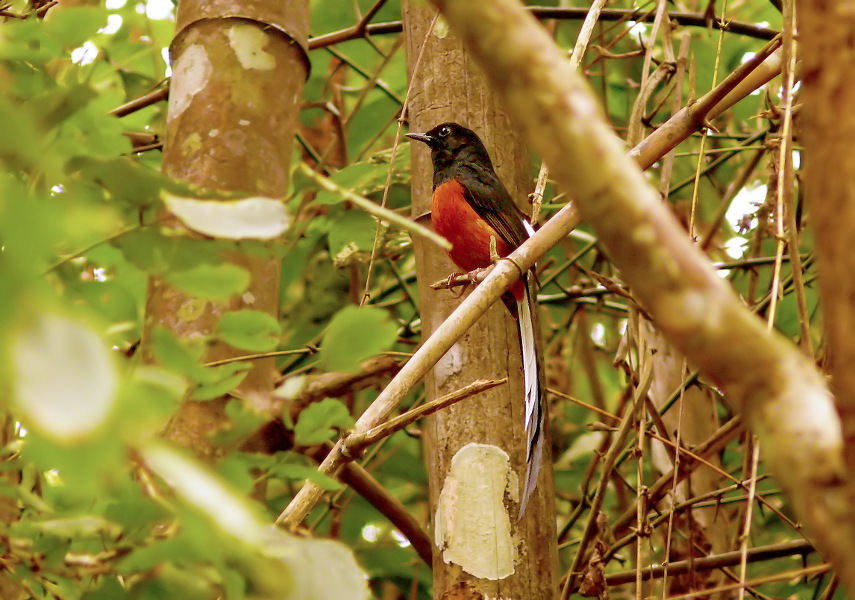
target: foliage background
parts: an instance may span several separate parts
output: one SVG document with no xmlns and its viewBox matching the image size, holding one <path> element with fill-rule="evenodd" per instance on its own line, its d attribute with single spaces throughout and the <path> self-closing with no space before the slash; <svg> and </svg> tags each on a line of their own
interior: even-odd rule
<svg viewBox="0 0 855 600">
<path fill-rule="evenodd" d="M 307 531 L 338 540 L 355 553 L 376 597 L 430 597 L 430 570 L 379 509 L 351 490 L 312 474 L 319 448 L 363 411 L 398 363 L 419 342 L 420 326 L 410 239 L 318 187 L 295 167 L 303 162 L 340 185 L 409 215 L 409 146 L 395 139 L 408 80 L 400 27 L 388 26 L 371 35 L 312 48 L 290 195 L 285 200 L 295 221 L 276 243 L 193 240 L 170 235 L 157 226 L 164 192 L 198 196 L 201 192 L 158 175 L 167 103 L 154 102 L 119 118 L 110 111 L 162 88 L 169 72 L 165 56 L 174 28 L 171 12 L 156 4 L 112 1 L 105 4 L 60 4 L 38 19 L 24 3 L 11 3 L 0 27 L 0 161 L 0 377 L 4 402 L 0 547 L 6 569 L 4 595 L 65 598 L 259 596 L 278 586 L 301 590 L 300 573 L 324 579 L 337 551 L 310 546 L 288 569 L 270 548 L 293 548 L 301 542 L 266 529 L 306 477 L 320 478 L 332 498 L 306 521 Z M 599 475 L 591 451 L 607 448 L 608 433 L 639 373 L 622 346 L 632 305 L 612 284 L 620 278 L 582 227 L 539 266 L 549 379 L 554 450 L 562 568 L 569 568 L 586 517 L 585 502 Z M 152 336 L 156 365 L 142 365 L 136 350 L 142 333 L 147 276 L 156 275 L 203 300 L 241 292 L 245 277 L 218 259 L 224 249 L 282 257 L 280 320 L 222 323 L 217 335 L 249 353 L 278 351 L 284 425 L 267 429 L 275 451 L 259 455 L 233 443 L 258 422 L 236 399 L 227 406 L 235 430 L 220 437 L 223 453 L 213 472 L 152 441 L 186 393 L 201 401 L 230 391 L 242 377 L 241 363 L 205 367 L 199 360 L 209 339 L 179 340 L 162 329 Z M 780 81 L 776 80 L 715 120 L 716 132 L 692 137 L 677 148 L 667 200 L 678 217 L 691 227 L 748 305 L 765 314 L 776 242 L 770 234 L 776 156 Z M 628 128 L 648 45 L 660 60 L 662 38 L 648 39 L 649 26 L 625 18 L 601 22 L 583 66 L 619 136 Z M 414 425 L 369 450 L 362 465 L 427 528 L 429 515 L 419 428 Z M 765 37 L 678 25 L 676 33 L 691 37 L 681 104 L 704 93 L 765 44 Z M 784 549 L 803 535 L 786 521 L 787 505 L 772 479 L 762 478 L 757 493 L 768 501 L 753 513 L 750 544 Z M 381 352 L 392 359 L 369 378 L 300 411 L 284 409 L 294 389 L 320 375 L 368 368 L 362 361 Z M 326 0 L 312 3 L 311 31 L 314 38 L 352 27 L 374 3 Z M 698 500 L 728 513 L 733 528 L 715 533 L 737 550 L 747 491 L 721 476 L 719 494 Z M 629 446 L 603 510 L 613 519 L 632 507 L 641 490 Z M 833 597 L 834 581 L 794 577 L 753 587 L 756 596 Z M 729 18 L 779 31 L 782 16 L 773 3 L 751 0 L 721 6 Z M 821 561 L 809 547 L 748 564 L 749 580 Z M 750 439 L 734 438 L 720 454 L 720 469 L 737 481 L 748 480 Z M 774 316 L 777 329 L 800 342 L 800 317 L 792 293 L 786 293 Z M 674 84 L 657 87 L 642 122 L 648 127 L 665 121 Z M 808 257 L 805 292 L 817 361 L 823 358 L 811 263 Z M 545 21 L 559 44 L 571 49 L 581 22 L 577 17 Z M 675 536 L 697 541 L 705 552 L 713 534 L 692 518 L 676 524 Z M 665 534 L 660 529 L 642 543 L 646 565 L 664 561 Z M 649 486 L 663 471 L 642 447 L 640 477 Z M 399 3 L 385 2 L 371 22 L 400 22 Z M 632 570 L 636 554 L 627 547 L 605 571 Z M 715 390 L 702 385 L 723 424 L 731 416 Z M 547 214 L 567 201 L 564 191 L 547 187 Z M 620 1 L 608 7 L 654 11 L 655 5 Z M 200 485 L 221 502 L 212 506 L 192 494 Z M 801 251 L 810 256 L 812 239 L 801 229 Z M 658 186 L 664 162 L 647 171 Z M 688 1 L 676 9 L 702 12 L 705 7 Z M 367 289 L 369 309 L 355 310 Z M 231 519 L 245 519 L 242 531 L 228 525 Z M 340 597 L 330 587 L 313 597 Z M 612 595 L 627 595 L 631 588 L 617 586 Z M 721 583 L 701 574 L 703 586 Z M 355 568 L 341 555 L 342 570 Z"/>
</svg>

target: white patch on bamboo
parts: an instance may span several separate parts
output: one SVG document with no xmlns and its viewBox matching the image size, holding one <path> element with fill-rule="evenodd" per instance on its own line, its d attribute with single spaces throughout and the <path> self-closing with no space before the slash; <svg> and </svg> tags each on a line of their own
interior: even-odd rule
<svg viewBox="0 0 855 600">
<path fill-rule="evenodd" d="M 168 119 L 172 120 L 183 113 L 196 95 L 205 88 L 213 72 L 213 67 L 208 57 L 206 49 L 200 44 L 195 44 L 187 47 L 176 60 L 173 66 L 173 74 L 169 96 Z"/>
<path fill-rule="evenodd" d="M 504 501 L 506 495 L 516 495 L 518 487 L 518 478 L 511 468 L 508 453 L 493 445 L 470 443 L 460 449 L 452 459 L 451 466 L 441 490 L 435 517 L 435 543 L 446 563 L 459 565 L 465 572 L 482 579 L 496 580 L 503 579 L 513 574 L 519 558 L 515 541 L 511 534 L 511 519 Z"/>
<path fill-rule="evenodd" d="M 434 368 L 434 375 L 439 386 L 443 386 L 449 378 L 453 377 L 463 372 L 465 363 L 460 343 L 455 343 L 436 364 Z"/>
<path fill-rule="evenodd" d="M 275 56 L 264 50 L 270 39 L 268 35 L 257 26 L 246 23 L 238 23 L 229 29 L 228 34 L 229 44 L 241 65 L 244 69 L 271 70 L 275 68 L 276 64 Z"/>
</svg>

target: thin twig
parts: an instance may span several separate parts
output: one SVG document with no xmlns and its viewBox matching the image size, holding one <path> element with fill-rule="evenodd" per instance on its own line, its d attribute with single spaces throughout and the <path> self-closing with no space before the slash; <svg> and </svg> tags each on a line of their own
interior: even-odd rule
<svg viewBox="0 0 855 600">
<path fill-rule="evenodd" d="M 773 56 L 782 41 L 776 37 L 753 57 L 738 67 L 719 84 L 702 97 L 682 109 L 631 150 L 629 154 L 644 170 L 691 134 L 705 126 L 707 119 L 725 104 L 733 104 L 739 99 L 731 94 L 741 82 Z M 741 90 L 747 95 L 752 90 Z"/>
<path fill-rule="evenodd" d="M 412 234 L 420 236 L 444 249 L 450 248 L 449 242 L 442 237 L 412 220 L 402 216 L 395 212 L 381 207 L 370 200 L 340 186 L 328 178 L 324 177 L 313 170 L 304 163 L 300 163 L 299 168 L 302 174 L 314 181 L 318 186 L 326 191 L 339 195 L 345 199 L 376 218 L 387 221 Z"/>
<path fill-rule="evenodd" d="M 422 418 L 472 396 L 507 383 L 507 377 L 499 380 L 478 380 L 440 398 L 435 399 L 372 428 L 363 432 L 350 434 L 344 439 L 342 452 L 352 456 L 359 456 L 365 448 Z"/>
<path fill-rule="evenodd" d="M 705 458 L 718 452 L 722 449 L 739 433 L 743 431 L 743 425 L 740 418 L 735 417 L 722 426 L 703 443 L 694 447 L 693 452 L 698 456 Z M 650 488 L 650 501 L 655 504 L 666 491 L 673 480 L 673 468 L 660 477 Z M 618 518 L 612 521 L 612 528 L 617 531 L 627 526 L 635 515 L 635 507 L 631 505 Z M 684 479 L 691 471 L 684 464 L 680 474 L 680 480 Z"/>
<path fill-rule="evenodd" d="M 693 570 L 701 571 L 736 565 L 740 563 L 740 551 L 734 551 L 711 556 L 699 557 L 689 560 L 678 561 L 664 565 L 649 566 L 641 569 L 643 580 L 649 580 L 663 577 L 665 573 L 675 575 L 689 572 Z M 758 562 L 772 559 L 797 555 L 803 556 L 815 552 L 813 545 L 805 540 L 795 540 L 753 548 L 748 551 L 748 562 Z M 635 581 L 636 570 L 632 570 L 606 575 L 606 583 L 610 586 L 616 586 Z"/>
<path fill-rule="evenodd" d="M 389 521 L 401 534 L 405 536 L 421 559 L 431 568 L 433 543 L 430 537 L 418 521 L 400 500 L 379 483 L 367 470 L 357 463 L 349 463 L 343 469 L 341 475 L 342 482 L 354 490 L 386 517 Z"/>
<path fill-rule="evenodd" d="M 787 0 L 783 3 L 784 9 L 783 51 L 782 70 L 784 85 L 782 86 L 783 120 L 781 127 L 781 138 L 777 184 L 779 198 L 783 198 L 783 210 L 786 223 L 788 252 L 790 257 L 791 269 L 799 316 L 800 336 L 800 346 L 808 357 L 813 357 L 812 344 L 810 334 L 810 323 L 799 251 L 799 234 L 796 218 L 796 208 L 793 188 L 796 182 L 793 173 L 793 99 L 796 64 L 796 56 L 794 42 L 795 22 L 793 0 Z"/>
<path fill-rule="evenodd" d="M 309 39 L 308 44 L 309 49 L 325 48 L 340 43 L 368 36 L 401 33 L 403 29 L 402 21 L 392 21 L 367 25 L 361 33 L 357 25 Z M 729 33 L 765 40 L 772 40 L 779 32 L 773 29 L 746 22 L 732 21 L 723 24 L 719 18 L 713 18 L 712 23 L 713 28 L 720 29 L 725 26 Z M 589 8 L 526 7 L 539 19 L 574 20 L 587 18 Z M 655 15 L 634 9 L 605 9 L 600 12 L 599 21 L 621 21 L 632 20 L 638 22 L 651 22 Z M 669 12 L 669 17 L 680 25 L 694 27 L 706 28 L 711 24 L 704 13 L 680 12 Z"/>
<path fill-rule="evenodd" d="M 691 35 L 684 34 L 679 38 L 681 39 L 678 57 L 676 59 L 674 82 L 675 82 L 671 108 L 671 115 L 678 113 L 682 105 L 682 91 L 688 62 L 691 39 Z M 660 176 L 660 183 L 659 190 L 662 197 L 663 201 L 667 201 L 670 193 L 670 186 L 674 163 L 676 158 L 676 149 L 673 149 L 664 156 Z M 668 27 L 670 31 L 670 24 Z"/>
<path fill-rule="evenodd" d="M 310 50 L 325 47 L 349 40 L 365 37 L 377 32 L 375 27 L 374 31 L 369 25 L 370 22 L 384 5 L 387 0 L 377 0 L 373 6 L 364 14 L 356 24 L 348 28 L 338 31 L 312 38 L 308 40 L 308 46 Z"/>
<path fill-rule="evenodd" d="M 112 110 L 108 114 L 112 116 L 123 117 L 144 108 L 165 100 L 168 98 L 170 86 L 169 81 L 166 81 L 161 87 Z"/>
<path fill-rule="evenodd" d="M 778 572 L 772 575 L 758 577 L 745 582 L 745 586 L 750 587 L 755 587 L 763 584 L 822 574 L 831 571 L 831 564 L 824 563 L 800 569 Z M 666 600 L 692 600 L 696 598 L 704 598 L 725 597 L 723 593 L 741 589 L 742 583 L 733 583 L 735 584 L 721 586 L 714 588 L 706 589 L 702 591 L 668 597 Z"/>
</svg>

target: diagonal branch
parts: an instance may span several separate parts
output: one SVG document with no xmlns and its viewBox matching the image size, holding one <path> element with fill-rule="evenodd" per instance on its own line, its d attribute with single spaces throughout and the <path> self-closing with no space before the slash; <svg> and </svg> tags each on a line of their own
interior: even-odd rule
<svg viewBox="0 0 855 600">
<path fill-rule="evenodd" d="M 702 128 L 707 122 L 780 73 L 781 65 L 781 57 L 777 50 L 782 40 L 778 37 L 771 41 L 753 57 L 738 67 L 718 85 L 698 100 L 688 105 L 675 114 L 640 143 L 631 150 L 630 154 L 644 170 L 694 132 Z"/>
</svg>

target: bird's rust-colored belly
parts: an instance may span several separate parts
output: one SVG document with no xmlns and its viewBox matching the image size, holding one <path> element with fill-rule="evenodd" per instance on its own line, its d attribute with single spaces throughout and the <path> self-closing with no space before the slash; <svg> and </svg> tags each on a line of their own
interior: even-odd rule
<svg viewBox="0 0 855 600">
<path fill-rule="evenodd" d="M 490 239 L 495 236 L 497 255 L 502 256 L 508 255 L 512 249 L 484 219 L 478 215 L 466 199 L 464 188 L 458 181 L 451 179 L 434 189 L 431 216 L 434 230 L 449 241 L 452 245 L 449 255 L 456 265 L 467 272 L 490 265 Z"/>
</svg>

